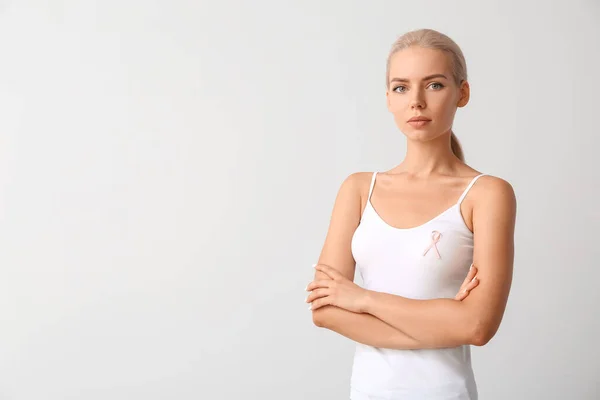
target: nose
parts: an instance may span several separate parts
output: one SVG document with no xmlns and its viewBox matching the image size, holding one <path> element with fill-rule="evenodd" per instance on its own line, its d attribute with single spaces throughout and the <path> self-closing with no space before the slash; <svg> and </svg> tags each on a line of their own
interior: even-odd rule
<svg viewBox="0 0 600 400">
<path fill-rule="evenodd" d="M 419 90 L 415 90 L 416 94 L 414 96 L 410 101 L 410 105 L 411 109 L 421 109 L 425 107 L 425 103 L 422 92 Z"/>
</svg>

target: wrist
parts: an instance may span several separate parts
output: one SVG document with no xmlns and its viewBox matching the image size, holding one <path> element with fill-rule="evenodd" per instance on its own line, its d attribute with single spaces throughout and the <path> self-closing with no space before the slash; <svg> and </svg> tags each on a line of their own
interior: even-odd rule
<svg viewBox="0 0 600 400">
<path fill-rule="evenodd" d="M 366 289 L 362 289 L 364 290 L 361 302 L 361 308 L 360 306 L 361 313 L 370 313 L 372 301 L 372 291 Z"/>
</svg>

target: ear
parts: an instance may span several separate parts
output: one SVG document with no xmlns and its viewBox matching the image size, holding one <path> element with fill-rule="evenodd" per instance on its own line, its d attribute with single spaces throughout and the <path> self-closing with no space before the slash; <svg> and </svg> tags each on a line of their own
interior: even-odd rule
<svg viewBox="0 0 600 400">
<path fill-rule="evenodd" d="M 457 104 L 457 107 L 462 107 L 466 106 L 469 100 L 470 96 L 470 87 L 469 83 L 465 80 L 464 79 L 461 83 L 460 88 L 459 87 L 460 93 L 459 100 Z"/>
</svg>

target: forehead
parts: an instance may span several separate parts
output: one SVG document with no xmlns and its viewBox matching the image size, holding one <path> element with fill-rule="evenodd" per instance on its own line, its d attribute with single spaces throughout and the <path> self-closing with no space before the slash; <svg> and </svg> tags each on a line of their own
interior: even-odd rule
<svg viewBox="0 0 600 400">
<path fill-rule="evenodd" d="M 397 77 L 412 80 L 418 80 L 422 77 L 434 74 L 441 73 L 449 77 L 451 76 L 451 69 L 449 57 L 442 51 L 414 46 L 395 53 L 391 58 L 390 63 L 390 79 Z"/>
</svg>

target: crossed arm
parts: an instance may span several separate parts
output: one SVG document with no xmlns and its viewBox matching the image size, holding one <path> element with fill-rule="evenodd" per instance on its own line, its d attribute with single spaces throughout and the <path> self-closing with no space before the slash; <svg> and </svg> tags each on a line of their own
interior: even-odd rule
<svg viewBox="0 0 600 400">
<path fill-rule="evenodd" d="M 505 310 L 512 279 L 514 248 L 513 238 L 516 213 L 516 202 L 512 187 L 506 181 L 490 177 L 490 179 L 481 179 L 482 190 L 473 211 L 474 253 L 474 263 L 478 268 L 479 287 L 470 293 L 466 299 L 459 301 L 452 299 L 416 300 L 381 292 L 365 291 L 360 312 L 352 311 L 336 306 L 336 291 L 330 288 L 328 295 L 315 300 L 324 304 L 313 311 L 313 320 L 316 325 L 335 331 L 355 341 L 378 347 L 404 349 L 452 347 L 465 344 L 484 346 L 497 332 Z M 348 232 L 354 231 L 350 227 L 358 221 L 352 219 L 358 203 L 349 196 L 356 191 L 356 176 L 350 176 L 343 184 L 337 198 L 325 246 L 318 263 L 330 265 L 342 276 L 338 280 L 353 279 L 353 269 L 347 267 L 352 261 L 350 252 L 336 251 L 349 243 Z M 314 280 L 333 279 L 331 275 L 317 270 Z"/>
<path fill-rule="evenodd" d="M 365 312 L 353 312 L 338 306 L 326 305 L 313 312 L 313 320 L 317 326 L 325 327 L 357 342 L 376 347 L 396 349 L 417 349 L 451 347 L 450 341 L 443 340 L 439 341 L 433 340 L 429 341 L 419 340 L 373 315 Z M 474 279 L 477 274 L 477 267 L 473 266 L 453 301 L 463 301 L 478 284 L 478 279 Z M 332 279 L 327 275 L 317 269 L 315 282 L 324 279 Z"/>
</svg>

